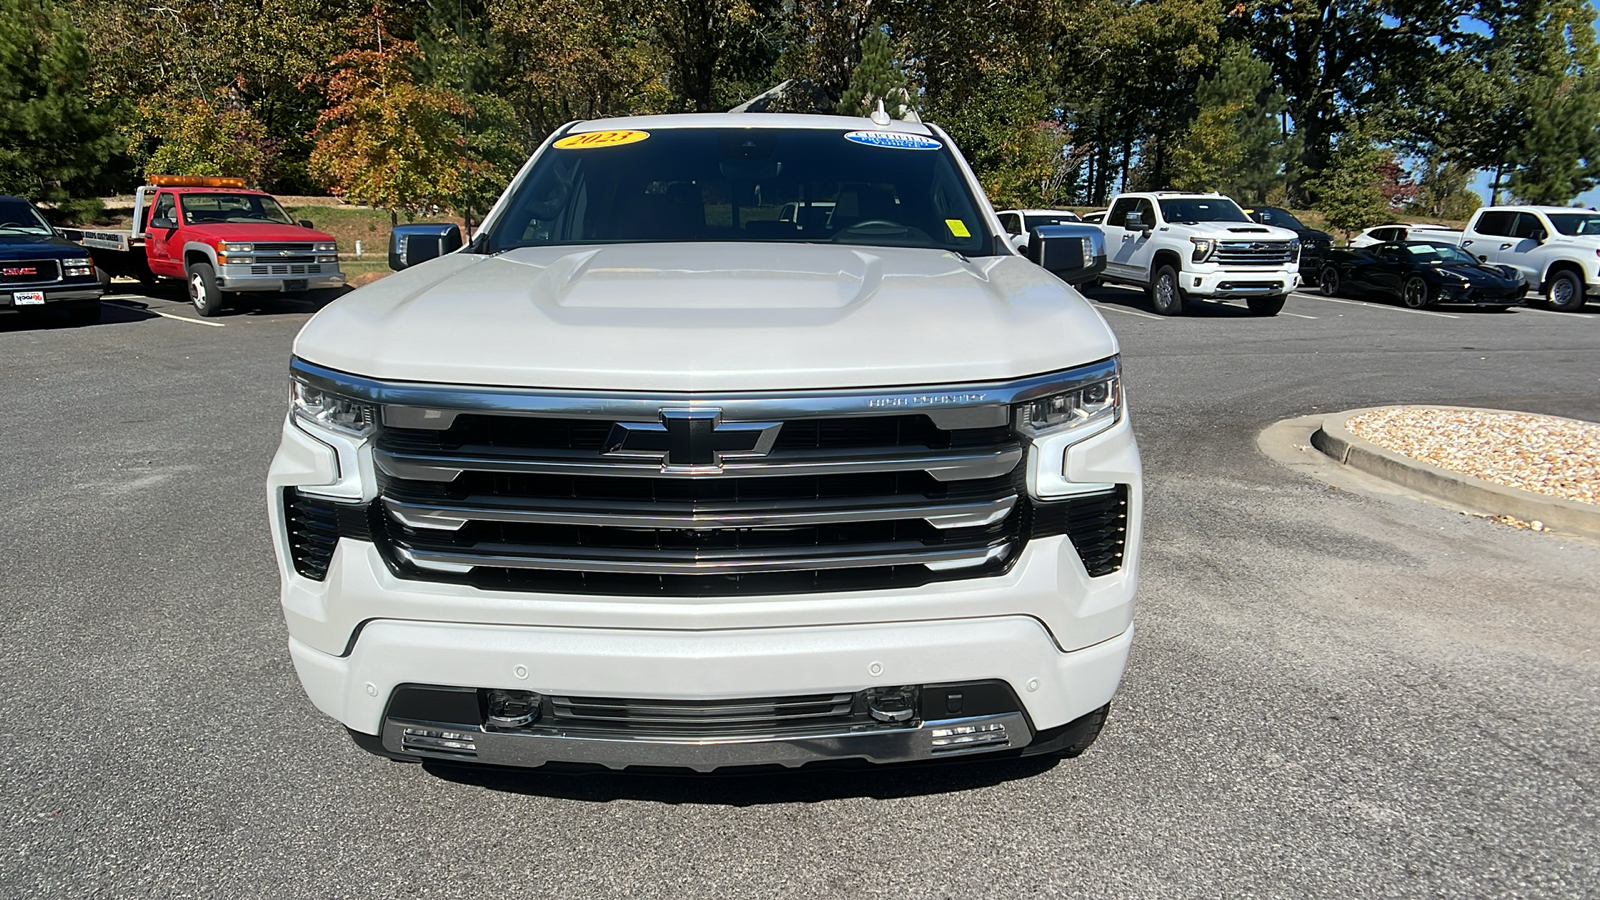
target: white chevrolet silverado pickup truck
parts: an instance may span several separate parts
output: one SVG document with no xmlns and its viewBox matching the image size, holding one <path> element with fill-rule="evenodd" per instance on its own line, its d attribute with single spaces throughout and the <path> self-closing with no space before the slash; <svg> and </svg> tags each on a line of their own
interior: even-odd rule
<svg viewBox="0 0 1600 900">
<path fill-rule="evenodd" d="M 1121 194 L 1115 197 L 1103 223 L 1108 257 L 1104 281 L 1128 283 L 1146 288 L 1154 311 L 1171 317 L 1184 314 L 1188 298 L 1243 298 L 1254 315 L 1273 316 L 1282 310 L 1288 293 L 1299 285 L 1300 241 L 1295 231 L 1254 223 L 1233 200 L 1219 194 L 1192 194 L 1157 192 Z"/>
<path fill-rule="evenodd" d="M 1511 206 L 1479 209 L 1459 239 L 1459 246 L 1487 264 L 1507 266 L 1520 272 L 1534 291 L 1544 296 L 1537 303 L 1549 309 L 1569 312 L 1582 310 L 1588 300 L 1600 296 L 1600 211 L 1559 207 Z M 1428 237 L 1413 235 L 1412 240 Z"/>
<path fill-rule="evenodd" d="M 1141 466 L 1122 395 L 1117 341 L 1100 316 L 1068 283 L 1097 276 L 1105 260 L 1101 233 L 1085 225 L 1035 228 L 1024 257 L 1013 248 L 967 164 L 937 126 L 828 116 L 701 114 L 570 123 L 542 145 L 464 248 L 451 227 L 400 226 L 390 258 L 405 271 L 345 296 L 312 318 L 293 344 L 290 409 L 267 485 L 292 660 L 309 698 L 370 751 L 393 758 L 517 766 L 665 767 L 701 771 L 848 759 L 887 763 L 966 756 L 1081 753 L 1099 734 L 1130 649 L 1140 544 Z"/>
</svg>

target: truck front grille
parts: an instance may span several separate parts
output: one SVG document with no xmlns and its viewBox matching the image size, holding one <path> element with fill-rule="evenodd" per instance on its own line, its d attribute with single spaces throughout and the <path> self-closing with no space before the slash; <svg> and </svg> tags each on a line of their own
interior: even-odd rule
<svg viewBox="0 0 1600 900">
<path fill-rule="evenodd" d="M 1220 241 L 1212 261 L 1222 264 L 1241 265 L 1267 265 L 1278 266 L 1294 261 L 1294 252 L 1287 241 Z"/>
<path fill-rule="evenodd" d="M 59 261 L 51 259 L 39 260 L 0 261 L 0 284 L 11 286 L 50 284 L 61 280 L 61 266 Z"/>
<path fill-rule="evenodd" d="M 604 453 L 616 423 L 607 420 L 463 414 L 446 430 L 383 427 L 375 448 L 387 550 L 397 568 L 414 576 L 509 589 L 637 594 L 711 594 L 860 589 L 996 574 L 1006 568 L 1024 541 L 1029 513 L 1021 480 L 1023 449 L 1006 427 L 940 430 L 924 415 L 783 421 L 765 456 L 727 459 L 721 466 L 674 471 L 660 460 Z"/>
<path fill-rule="evenodd" d="M 261 265 L 250 266 L 250 274 L 255 275 L 274 276 L 322 274 L 323 269 L 321 264 L 283 264 Z"/>
<path fill-rule="evenodd" d="M 744 699 L 664 700 L 555 696 L 548 697 L 549 725 L 588 731 L 693 735 L 728 735 L 749 732 L 775 732 L 803 728 L 872 723 L 853 692 L 833 694 Z"/>
</svg>

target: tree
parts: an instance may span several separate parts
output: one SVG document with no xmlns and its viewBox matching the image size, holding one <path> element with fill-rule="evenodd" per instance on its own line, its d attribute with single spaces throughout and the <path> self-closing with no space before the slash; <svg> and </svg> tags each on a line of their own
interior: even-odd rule
<svg viewBox="0 0 1600 900">
<path fill-rule="evenodd" d="M 1375 145 L 1370 138 L 1357 132 L 1341 136 L 1322 174 L 1308 183 L 1317 210 L 1321 211 L 1329 225 L 1340 230 L 1348 241 L 1351 234 L 1384 221 L 1392 210 L 1383 190 L 1384 178 L 1380 170 L 1388 158 L 1384 150 Z"/>
<path fill-rule="evenodd" d="M 718 81 L 728 78 L 748 84 L 751 68 L 768 74 L 777 55 L 766 32 L 775 26 L 778 0 L 659 0 L 645 6 L 645 19 L 655 31 L 660 50 L 670 62 L 670 84 L 680 99 L 693 111 L 710 111 L 717 108 Z"/>
<path fill-rule="evenodd" d="M 445 206 L 464 189 L 465 144 L 458 120 L 466 110 L 458 95 L 415 83 L 411 67 L 417 52 L 416 44 L 388 38 L 379 33 L 380 50 L 354 50 L 336 57 L 326 87 L 331 104 L 319 119 L 309 168 L 337 193 L 356 202 L 414 214 Z"/>
<path fill-rule="evenodd" d="M 1523 125 L 1506 159 L 1511 172 L 1507 185 L 1515 196 L 1526 202 L 1538 204 L 1563 204 L 1600 182 L 1600 48 L 1596 44 L 1593 6 L 1567 0 L 1549 4 L 1531 54 L 1533 71 L 1522 76 L 1516 90 L 1528 104 Z"/>
<path fill-rule="evenodd" d="M 838 105 L 838 112 L 843 115 L 867 115 L 874 111 L 878 102 L 883 102 L 886 112 L 896 118 L 901 118 L 910 106 L 910 97 L 905 85 L 905 77 L 895 64 L 883 23 L 879 24 L 868 30 L 861 43 L 861 59 L 851 75 L 851 80 Z"/>
<path fill-rule="evenodd" d="M 50 0 L 0 0 L 0 191 L 48 201 L 62 200 L 93 181 L 118 143 L 107 104 L 94 102 L 85 91 L 89 62 L 82 35 Z"/>
<path fill-rule="evenodd" d="M 1482 197 L 1470 185 L 1475 170 L 1463 164 L 1444 161 L 1442 152 L 1436 151 L 1422 161 L 1417 179 L 1417 195 L 1410 208 L 1419 213 L 1436 219 L 1467 220 L 1482 204 Z"/>
<path fill-rule="evenodd" d="M 1247 204 L 1262 204 L 1269 192 L 1283 184 L 1291 147 L 1281 123 L 1283 100 L 1273 84 L 1269 65 L 1253 57 L 1248 48 L 1237 44 L 1224 53 L 1215 72 L 1201 81 L 1194 97 L 1200 109 L 1189 129 L 1176 139 L 1171 154 L 1172 187 L 1185 190 L 1217 190 Z"/>
<path fill-rule="evenodd" d="M 128 135 L 127 148 L 144 174 L 223 175 L 242 177 L 252 184 L 260 184 L 266 180 L 276 155 L 276 146 L 266 133 L 265 127 L 246 109 L 238 107 L 228 108 L 199 98 L 150 98 L 143 103 Z M 154 152 L 144 152 L 150 145 L 155 147 Z"/>
</svg>

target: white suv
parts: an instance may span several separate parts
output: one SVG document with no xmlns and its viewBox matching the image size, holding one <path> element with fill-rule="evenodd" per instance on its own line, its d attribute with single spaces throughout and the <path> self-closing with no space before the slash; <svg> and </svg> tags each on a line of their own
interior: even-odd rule
<svg viewBox="0 0 1600 900">
<path fill-rule="evenodd" d="M 570 123 L 553 135 L 512 183 L 471 243 L 455 252 L 436 226 L 398 226 L 391 259 L 404 271 L 345 296 L 311 319 L 293 344 L 291 406 L 267 484 L 292 659 L 309 698 L 370 750 L 394 757 L 537 767 L 549 762 L 706 770 L 848 758 L 890 762 L 990 754 L 1078 754 L 1098 735 L 1130 649 L 1141 530 L 1141 465 L 1121 393 L 1118 343 L 1102 318 L 1069 284 L 1104 265 L 1099 233 L 1082 225 L 1036 229 L 1026 259 L 1014 252 L 972 172 L 941 129 L 925 124 L 810 115 L 702 114 Z"/>
<path fill-rule="evenodd" d="M 1479 209 L 1460 238 L 1460 246 L 1486 263 L 1512 267 L 1522 273 L 1530 286 L 1545 297 L 1541 304 L 1553 310 L 1578 311 L 1590 298 L 1600 294 L 1600 211 L 1557 207 L 1503 206 Z"/>
<path fill-rule="evenodd" d="M 1255 315 L 1272 316 L 1282 310 L 1287 294 L 1301 284 L 1298 272 L 1300 241 L 1293 231 L 1254 223 L 1233 200 L 1221 195 L 1156 192 L 1117 195 L 1104 220 L 1108 260 L 1103 280 L 1145 286 L 1155 311 L 1164 315 L 1182 315 L 1188 298 L 1243 298 Z"/>
</svg>

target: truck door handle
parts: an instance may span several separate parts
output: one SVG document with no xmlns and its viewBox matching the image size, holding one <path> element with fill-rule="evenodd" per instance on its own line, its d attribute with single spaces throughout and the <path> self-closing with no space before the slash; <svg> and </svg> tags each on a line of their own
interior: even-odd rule
<svg viewBox="0 0 1600 900">
<path fill-rule="evenodd" d="M 1467 246 L 1473 243 L 1473 239 L 1469 239 L 1462 241 L 1462 246 Z"/>
<path fill-rule="evenodd" d="M 1509 248 L 1513 246 L 1511 243 L 1503 243 L 1500 245 L 1500 249 L 1505 249 Z"/>
<path fill-rule="evenodd" d="M 1126 233 L 1122 236 L 1122 240 L 1125 241 L 1132 240 L 1135 236 L 1131 234 Z"/>
</svg>

